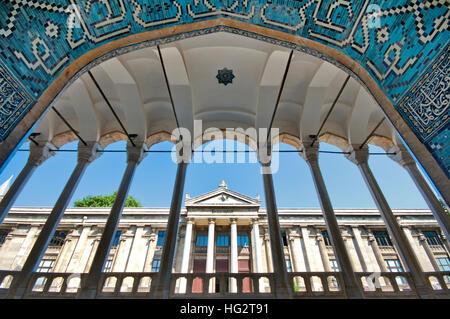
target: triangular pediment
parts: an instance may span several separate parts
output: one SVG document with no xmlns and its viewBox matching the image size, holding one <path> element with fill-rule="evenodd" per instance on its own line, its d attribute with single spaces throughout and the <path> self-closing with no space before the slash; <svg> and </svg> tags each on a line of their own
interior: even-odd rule
<svg viewBox="0 0 450 319">
<path fill-rule="evenodd" d="M 252 198 L 242 194 L 223 188 L 218 188 L 220 189 L 192 198 L 186 199 L 185 204 L 186 207 L 193 206 L 245 206 L 260 206 L 260 201 L 256 198 Z"/>
</svg>

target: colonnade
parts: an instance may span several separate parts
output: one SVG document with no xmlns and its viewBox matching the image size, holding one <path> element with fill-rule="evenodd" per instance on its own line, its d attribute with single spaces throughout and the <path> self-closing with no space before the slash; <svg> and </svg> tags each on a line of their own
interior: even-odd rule
<svg viewBox="0 0 450 319">
<path fill-rule="evenodd" d="M 36 269 L 87 166 L 99 156 L 101 149 L 97 143 L 89 142 L 85 146 L 80 144 L 78 150 L 78 163 L 47 220 L 20 273 L 13 281 L 7 297 L 11 298 L 21 298 L 31 275 Z M 352 146 L 349 150 L 347 158 L 358 166 L 399 253 L 414 281 L 415 290 L 421 298 L 430 298 L 432 290 L 414 253 L 406 236 L 401 230 L 368 164 L 368 154 L 367 147 Z M 146 145 L 139 142 L 135 147 L 127 143 L 127 165 L 115 200 L 88 273 L 82 280 L 78 298 L 96 298 L 97 286 L 117 229 L 128 193 L 136 168 L 145 156 Z M 337 222 L 318 162 L 318 147 L 310 147 L 305 144 L 299 154 L 304 158 L 310 168 L 336 259 L 343 276 L 344 290 L 348 298 L 363 298 L 363 290 L 355 275 L 355 270 L 347 250 Z M 274 293 L 279 298 L 292 298 L 292 286 L 289 282 L 285 260 L 270 163 L 262 163 L 269 235 L 270 240 L 265 240 L 266 247 L 270 246 L 270 252 L 272 261 L 271 270 L 274 274 Z M 173 265 L 187 166 L 189 159 L 184 158 L 179 160 L 159 273 L 152 287 L 152 295 L 157 298 L 168 298 L 168 291 Z M 0 222 L 2 222 L 18 195 L 33 172 L 40 164 L 54 154 L 52 144 L 41 146 L 31 145 L 30 157 L 26 165 L 0 204 Z M 399 148 L 395 156 L 391 157 L 407 170 L 427 202 L 447 238 L 449 233 L 449 220 L 430 188 L 405 150 Z M 208 226 L 208 240 L 206 272 L 213 272 L 213 257 L 214 237 L 215 223 L 211 220 Z M 231 273 L 237 272 L 237 232 L 236 223 L 231 222 Z M 182 272 L 187 271 L 188 260 L 191 253 L 190 248 L 186 247 L 183 252 Z M 256 250 L 256 272 L 262 272 L 262 256 Z M 254 234 L 259 234 L 259 225 L 255 220 L 252 224 Z M 186 236 L 192 236 L 192 224 L 187 223 Z M 255 236 L 254 241 L 261 245 L 259 236 Z M 330 265 L 324 262 L 325 270 L 331 269 Z M 235 290 L 235 282 L 230 286 Z M 294 263 L 294 269 L 300 267 Z M 383 263 L 378 259 L 381 268 Z"/>
</svg>

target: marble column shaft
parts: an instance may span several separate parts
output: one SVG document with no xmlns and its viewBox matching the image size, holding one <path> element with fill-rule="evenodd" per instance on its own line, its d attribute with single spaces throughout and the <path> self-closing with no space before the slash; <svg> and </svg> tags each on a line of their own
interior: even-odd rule
<svg viewBox="0 0 450 319">
<path fill-rule="evenodd" d="M 20 273 L 15 279 L 9 292 L 8 298 L 18 298 L 22 297 L 24 293 L 29 280 L 32 274 L 37 268 L 41 259 L 45 252 L 68 205 L 86 169 L 91 162 L 98 158 L 101 153 L 98 153 L 99 145 L 95 142 L 89 142 L 86 146 L 80 143 L 78 147 L 78 162 L 74 170 L 52 210 L 43 227 Z"/>
<path fill-rule="evenodd" d="M 135 147 L 127 143 L 127 166 L 120 185 L 110 213 L 104 228 L 103 232 L 90 268 L 89 272 L 81 282 L 81 288 L 77 297 L 90 299 L 95 298 L 97 291 L 97 286 L 100 279 L 103 268 L 107 260 L 118 227 L 125 203 L 133 178 L 137 166 L 146 155 L 145 151 L 146 147 L 143 143 L 140 143 Z"/>
<path fill-rule="evenodd" d="M 46 143 L 46 144 L 38 146 L 34 144 L 30 144 L 30 154 L 28 160 L 26 164 L 7 192 L 3 198 L 0 203 L 0 224 L 1 224 L 11 208 L 17 198 L 37 167 L 47 160 L 56 153 L 50 150 L 54 150 L 58 149 L 51 143 Z"/>
<path fill-rule="evenodd" d="M 318 147 L 311 147 L 304 145 L 301 155 L 309 165 L 320 203 L 324 216 L 328 232 L 340 270 L 342 271 L 344 283 L 343 283 L 346 293 L 349 298 L 362 298 L 364 297 L 361 286 L 354 273 L 350 258 L 341 235 L 336 217 L 323 179 L 318 162 Z"/>
<path fill-rule="evenodd" d="M 417 292 L 421 298 L 431 298 L 431 288 L 426 279 L 421 268 L 418 260 L 409 244 L 405 234 L 401 229 L 380 188 L 368 164 L 368 149 L 365 147 L 360 149 L 356 147 L 357 148 L 349 148 L 350 154 L 346 156 L 350 161 L 357 165 L 370 192 L 375 203 L 378 208 L 390 235 L 394 242 L 399 252 L 399 253 L 411 274 Z"/>
</svg>

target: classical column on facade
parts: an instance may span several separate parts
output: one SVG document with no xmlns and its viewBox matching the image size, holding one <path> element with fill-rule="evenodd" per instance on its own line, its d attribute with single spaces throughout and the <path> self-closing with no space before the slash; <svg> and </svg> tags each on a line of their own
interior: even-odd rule
<svg viewBox="0 0 450 319">
<path fill-rule="evenodd" d="M 277 298 L 292 298 L 293 294 L 292 295 L 293 288 L 288 276 L 285 259 L 281 233 L 276 202 L 270 162 L 270 161 L 261 161 L 261 155 L 259 155 L 260 158 L 261 170 L 263 178 L 265 195 L 267 216 L 270 238 L 272 262 L 273 268 L 275 286 L 274 293 Z"/>
<path fill-rule="evenodd" d="M 353 241 L 353 235 L 350 228 L 346 226 L 342 227 L 341 228 L 342 238 L 343 238 L 345 246 L 349 255 L 353 270 L 357 272 L 363 271 L 357 255 Z"/>
<path fill-rule="evenodd" d="M 208 235 L 207 246 L 206 267 L 206 273 L 214 273 L 215 248 L 215 219 L 210 218 L 208 221 Z M 215 292 L 215 280 L 211 279 L 209 282 L 209 293 L 211 293 Z"/>
<path fill-rule="evenodd" d="M 155 251 L 157 242 L 157 234 L 154 230 L 150 228 L 150 232 L 151 232 L 148 240 L 147 249 L 144 266 L 143 268 L 143 272 L 151 272 L 152 268 L 152 263 L 154 256 Z"/>
<path fill-rule="evenodd" d="M 438 222 L 442 230 L 447 238 L 450 238 L 450 218 L 445 212 L 442 205 L 436 197 L 433 191 L 423 176 L 420 172 L 414 160 L 405 147 L 403 146 L 395 146 L 387 152 L 392 154 L 389 157 L 403 167 L 409 174 L 413 180 L 432 212 L 435 218 Z"/>
<path fill-rule="evenodd" d="M 91 230 L 91 226 L 81 226 L 80 229 L 80 234 L 76 244 L 74 248 L 73 253 L 68 263 L 66 271 L 69 272 L 77 273 L 82 272 L 81 268 L 79 267 L 84 266 L 85 263 L 82 262 L 82 257 L 83 253 L 87 250 L 85 246 L 86 244 L 87 239 Z"/>
<path fill-rule="evenodd" d="M 420 266 L 419 262 L 412 249 L 404 233 L 400 227 L 381 190 L 368 164 L 368 159 L 369 155 L 367 146 L 362 148 L 356 147 L 350 147 L 347 152 L 351 153 L 346 156 L 350 161 L 357 165 L 377 207 L 386 225 L 388 231 L 395 244 L 402 259 L 406 265 L 413 279 L 416 290 L 420 298 L 431 298 L 431 288 L 426 279 Z"/>
<path fill-rule="evenodd" d="M 139 143 L 134 147 L 128 143 L 127 146 L 127 166 L 120 185 L 110 213 L 105 225 L 102 236 L 99 243 L 91 266 L 88 273 L 81 282 L 81 287 L 77 298 L 90 299 L 95 298 L 97 291 L 97 286 L 100 279 L 103 268 L 107 260 L 118 227 L 125 203 L 132 181 L 137 166 L 145 156 L 146 147 L 144 143 Z"/>
<path fill-rule="evenodd" d="M 320 232 L 316 235 L 316 239 L 318 243 L 319 247 L 320 254 L 325 272 L 331 272 L 332 270 L 328 255 L 326 247 L 323 236 Z"/>
<path fill-rule="evenodd" d="M 45 252 L 68 205 L 86 169 L 91 162 L 98 158 L 101 153 L 99 153 L 100 147 L 96 142 L 89 142 L 85 145 L 79 143 L 78 150 L 78 162 L 73 172 L 65 186 L 60 196 L 54 206 L 41 231 L 20 273 L 13 282 L 7 298 L 21 298 L 25 291 L 29 280 L 32 274 L 37 268 L 41 259 Z"/>
<path fill-rule="evenodd" d="M 193 219 L 191 218 L 187 218 L 186 223 L 186 227 L 184 244 L 183 251 L 181 266 L 181 273 L 188 273 L 189 271 L 190 258 L 191 252 L 193 227 L 195 223 Z M 180 281 L 179 292 L 181 293 L 185 293 L 186 291 L 186 284 L 187 282 L 185 278 L 181 278 Z"/>
<path fill-rule="evenodd" d="M 252 251 L 254 252 L 255 256 L 255 272 L 258 273 L 263 273 L 262 249 L 262 245 L 260 237 L 259 222 L 260 221 L 256 218 L 255 218 L 251 220 L 252 230 L 252 235 L 253 239 L 252 241 L 254 246 Z M 260 292 L 264 292 L 264 281 L 265 280 L 261 279 L 257 282 L 259 283 L 259 287 L 258 291 Z"/>
<path fill-rule="evenodd" d="M 230 272 L 233 273 L 238 273 L 238 254 L 237 231 L 237 221 L 234 217 L 230 221 Z M 235 278 L 231 278 L 230 283 L 230 292 L 236 293 L 237 291 L 237 282 Z"/>
<path fill-rule="evenodd" d="M 30 152 L 29 157 L 26 164 L 7 192 L 3 198 L 0 202 L 0 224 L 1 224 L 20 193 L 35 170 L 40 165 L 56 153 L 53 150 L 58 149 L 54 145 L 50 143 L 45 143 L 47 144 L 36 146 L 38 145 L 32 144 L 30 146 Z"/>
<path fill-rule="evenodd" d="M 289 246 L 292 259 L 292 271 L 295 272 L 302 272 L 301 261 L 302 263 L 299 253 L 301 253 L 301 248 L 299 244 L 300 236 L 300 234 L 295 230 L 291 230 L 288 235 L 289 241 Z"/>
<path fill-rule="evenodd" d="M 432 251 L 432 250 L 429 245 L 424 234 L 423 233 L 419 231 L 419 240 L 421 243 L 425 251 L 430 262 L 434 269 L 434 271 L 440 271 L 440 268 Z"/>
<path fill-rule="evenodd" d="M 378 246 L 376 239 L 372 232 L 369 232 L 369 236 L 368 239 L 375 256 L 376 259 L 381 272 L 387 272 L 389 271 L 387 267 L 379 247 Z"/>
<path fill-rule="evenodd" d="M 38 236 L 40 230 L 40 226 L 30 225 L 29 229 L 26 232 L 25 239 L 19 247 L 20 247 L 18 252 L 13 249 L 9 249 L 6 254 L 11 254 L 14 256 L 12 264 L 7 267 L 12 270 L 20 270 L 22 267 L 26 257 L 31 249 L 33 244 Z M 7 256 L 1 256 L 4 258 Z"/>
<path fill-rule="evenodd" d="M 132 244 L 128 258 L 126 269 L 127 272 L 137 272 L 142 269 L 142 265 L 144 261 L 142 256 L 144 256 L 143 251 L 143 238 L 142 238 L 144 231 L 144 227 L 136 225 L 136 227 L 133 239 Z"/>
<path fill-rule="evenodd" d="M 368 257 L 366 248 L 368 243 L 364 243 L 364 241 L 362 237 L 360 228 L 357 226 L 352 226 L 351 228 L 354 235 L 355 241 L 356 243 L 355 248 L 357 252 L 362 270 L 363 272 L 372 271 L 373 271 L 372 267 L 369 267 L 370 263 L 369 257 Z"/>
<path fill-rule="evenodd" d="M 160 269 L 155 280 L 155 284 L 152 283 L 152 295 L 156 298 L 169 298 L 170 283 L 172 275 L 177 238 L 177 234 L 179 226 L 180 215 L 182 206 L 183 194 L 188 161 L 184 160 L 179 162 L 177 170 L 176 176 L 168 220 L 163 249 L 161 257 Z"/>
<path fill-rule="evenodd" d="M 338 264 L 343 276 L 343 286 L 348 298 L 364 298 L 362 288 L 357 279 L 354 272 L 349 255 L 346 249 L 345 244 L 341 235 L 337 221 L 320 169 L 318 161 L 318 147 L 312 147 L 305 144 L 303 146 L 303 150 L 300 154 L 305 160 L 309 166 L 313 179 L 323 213 L 328 232 Z"/>
<path fill-rule="evenodd" d="M 268 273 L 273 273 L 273 262 L 271 252 L 270 237 L 268 229 L 265 229 L 264 236 L 265 249 L 266 257 L 266 261 L 267 265 Z"/>
</svg>

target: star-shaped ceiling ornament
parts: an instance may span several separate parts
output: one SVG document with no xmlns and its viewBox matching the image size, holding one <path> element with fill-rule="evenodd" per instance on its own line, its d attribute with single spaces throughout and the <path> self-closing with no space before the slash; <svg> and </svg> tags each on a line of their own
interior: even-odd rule
<svg viewBox="0 0 450 319">
<path fill-rule="evenodd" d="M 226 68 L 221 69 L 223 70 L 218 70 L 218 73 L 216 77 L 218 80 L 218 82 L 224 84 L 225 86 L 230 83 L 232 83 L 233 78 L 235 77 L 233 74 L 233 70 L 230 70 Z"/>
</svg>

